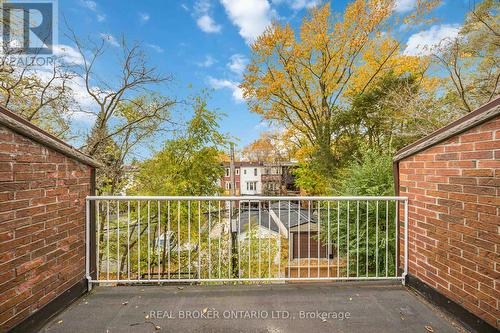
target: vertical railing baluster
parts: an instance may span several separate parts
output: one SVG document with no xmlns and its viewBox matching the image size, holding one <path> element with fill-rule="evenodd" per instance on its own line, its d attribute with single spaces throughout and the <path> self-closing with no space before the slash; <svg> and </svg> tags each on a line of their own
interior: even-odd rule
<svg viewBox="0 0 500 333">
<path fill-rule="evenodd" d="M 327 261 L 328 277 L 331 277 L 331 259 L 331 245 L 330 232 L 331 232 L 330 228 L 331 208 L 331 202 L 327 200 Z"/>
<path fill-rule="evenodd" d="M 376 204 L 376 247 L 376 277 L 380 276 L 379 275 L 379 263 L 378 259 L 379 251 L 379 240 L 378 236 L 379 232 L 379 202 L 377 199 Z"/>
<path fill-rule="evenodd" d="M 110 280 L 110 264 L 109 259 L 110 259 L 109 255 L 110 247 L 110 216 L 109 199 L 107 202 L 107 258 L 107 280 Z"/>
<path fill-rule="evenodd" d="M 227 255 L 228 261 L 228 278 L 233 278 L 233 247 L 234 246 L 233 241 L 232 234 L 233 230 L 232 221 L 232 216 L 233 212 L 232 209 L 233 203 L 230 199 L 228 202 L 229 203 L 228 218 L 229 223 L 228 226 L 228 237 L 229 241 L 227 242 L 228 244 L 228 257 Z"/>
<path fill-rule="evenodd" d="M 398 271 L 399 267 L 398 268 L 399 258 L 399 231 L 398 227 L 399 225 L 398 221 L 399 211 L 399 202 L 397 199 L 395 202 L 395 218 L 394 222 L 395 228 L 395 277 L 399 276 L 398 275 Z"/>
<path fill-rule="evenodd" d="M 148 264 L 147 262 L 148 272 L 148 280 L 152 279 L 151 278 L 150 263 L 150 252 L 151 254 L 150 245 L 150 200 L 148 200 L 147 203 L 147 210 L 148 208 L 147 217 L 147 251 L 148 251 L 147 256 Z"/>
<path fill-rule="evenodd" d="M 318 259 L 317 264 L 317 276 L 319 279 L 320 275 L 320 262 L 321 246 L 320 248 L 321 240 L 321 222 L 320 207 L 320 203 L 319 199 L 317 203 L 318 205 L 318 213 L 317 230 L 318 228 L 317 237 L 317 255 Z"/>
<path fill-rule="evenodd" d="M 171 251 L 172 247 L 171 240 L 172 242 L 171 235 L 171 202 L 167 200 L 167 234 L 166 236 L 168 240 L 167 266 L 168 274 L 168 278 L 170 281 L 171 275 Z"/>
<path fill-rule="evenodd" d="M 300 278 L 301 278 L 301 245 L 300 247 L 301 237 L 301 212 L 302 208 L 301 207 L 301 202 L 299 199 L 298 204 L 298 229 L 297 236 L 298 240 L 297 253 L 298 262 L 297 267 L 297 277 Z"/>
<path fill-rule="evenodd" d="M 290 278 L 290 269 L 291 261 L 292 253 L 291 255 L 293 244 L 291 245 L 292 240 L 291 237 L 290 225 L 291 219 L 291 200 L 288 200 L 288 229 L 287 233 L 288 247 L 288 278 Z"/>
<path fill-rule="evenodd" d="M 188 201 L 188 245 L 188 279 L 191 279 L 191 229 L 190 225 L 191 221 L 191 204 L 189 200 Z"/>
<path fill-rule="evenodd" d="M 369 275 L 369 202 L 367 199 L 366 204 L 366 247 L 365 251 L 366 255 L 366 277 L 370 276 Z"/>
<path fill-rule="evenodd" d="M 308 278 L 310 278 L 311 268 L 311 246 L 310 241 L 311 223 L 311 202 L 309 199 L 308 204 L 308 259 L 307 257 L 308 265 Z"/>
<path fill-rule="evenodd" d="M 403 284 L 407 283 L 406 282 L 406 278 L 408 273 L 408 259 L 409 255 L 408 250 L 408 232 L 409 234 L 408 227 L 408 222 L 409 224 L 408 217 L 408 213 L 409 215 L 408 208 L 408 200 L 407 198 L 404 202 L 404 253 L 404 267 L 403 280 Z"/>
<path fill-rule="evenodd" d="M 356 255 L 356 277 L 359 277 L 359 222 L 360 212 L 359 205 L 359 201 L 357 201 L 356 204 L 356 242 L 357 246 Z"/>
<path fill-rule="evenodd" d="M 157 248 L 157 263 L 158 281 L 159 281 L 161 277 L 160 262 L 160 248 L 159 241 L 161 237 L 161 213 L 160 202 L 158 199 L 157 204 L 157 210 L 158 208 L 157 217 L 157 226 L 158 228 L 157 237 L 155 241 L 155 245 Z"/>
<path fill-rule="evenodd" d="M 96 245 L 97 243 L 96 254 L 96 279 L 100 281 L 100 269 L 101 263 L 99 257 L 100 259 L 100 238 L 101 234 L 100 223 L 100 201 L 96 201 L 96 212 L 97 228 Z"/>
<path fill-rule="evenodd" d="M 137 201 L 138 211 L 138 216 L 137 214 L 138 224 L 137 238 L 138 248 L 138 256 L 137 260 L 138 272 L 137 270 L 138 276 L 138 280 L 141 280 L 140 266 L 141 260 L 141 255 L 140 251 L 141 247 L 141 231 L 140 226 L 141 218 L 141 214 L 140 210 L 141 206 L 141 201 L 139 200 Z"/>
<path fill-rule="evenodd" d="M 240 240 L 241 224 L 241 201 L 238 201 L 238 225 L 236 239 L 238 247 L 238 278 L 241 279 L 241 241 L 243 240 Z"/>
<path fill-rule="evenodd" d="M 117 245 L 117 264 L 116 262 L 117 268 L 117 280 L 121 279 L 120 278 L 120 202 L 121 201 L 117 200 Z"/>
<path fill-rule="evenodd" d="M 181 246 L 181 240 L 180 236 L 181 228 L 180 230 L 181 216 L 181 202 L 182 201 L 178 200 L 177 207 L 178 212 L 177 221 L 177 258 L 178 270 L 177 268 L 178 274 L 178 279 L 182 278 L 181 277 L 180 275 L 181 273 L 181 252 L 180 254 Z"/>
<path fill-rule="evenodd" d="M 388 261 L 389 251 L 388 253 L 389 247 L 389 234 L 388 229 L 389 225 L 388 221 L 389 217 L 389 202 L 390 201 L 386 200 L 386 240 L 385 245 L 386 251 L 385 260 L 385 264 L 386 268 L 385 269 L 386 277 L 388 277 L 388 271 L 389 267 L 388 265 Z"/>
<path fill-rule="evenodd" d="M 268 278 L 271 278 L 271 213 L 271 201 L 269 201 L 268 204 L 268 248 Z"/>
<path fill-rule="evenodd" d="M 278 230 L 278 259 L 279 257 L 278 264 L 278 278 L 281 278 L 281 255 L 281 230 Z M 281 218 L 281 202 L 279 199 L 278 204 L 278 219 L 280 223 L 282 223 Z"/>
<path fill-rule="evenodd" d="M 131 266 L 130 246 L 130 236 L 131 238 L 130 231 L 130 201 L 127 201 L 127 277 L 129 281 L 131 278 L 131 271 L 130 264 Z"/>
<path fill-rule="evenodd" d="M 218 277 L 220 280 L 221 276 L 221 236 L 222 232 L 221 217 L 221 202 L 219 199 L 218 204 L 218 226 L 219 230 L 218 245 Z"/>
<path fill-rule="evenodd" d="M 337 277 L 341 276 L 340 275 L 340 201 L 341 200 L 337 201 Z"/>
<path fill-rule="evenodd" d="M 91 218 L 92 220 L 91 211 L 91 201 L 87 197 L 85 200 L 85 234 L 84 238 L 85 248 L 85 277 L 87 281 L 87 287 L 89 291 L 92 289 L 92 285 L 91 266 L 92 266 L 91 259 L 91 241 L 92 237 L 91 232 Z"/>
<path fill-rule="evenodd" d="M 198 279 L 201 279 L 201 237 L 202 239 L 201 232 L 201 200 L 198 200 Z"/>
<path fill-rule="evenodd" d="M 261 202 L 259 199 L 258 206 L 258 228 L 257 232 L 258 244 L 258 277 L 260 280 L 261 276 L 261 234 L 260 236 L 261 230 Z"/>
<path fill-rule="evenodd" d="M 347 231 L 346 235 L 347 239 L 346 243 L 347 249 L 347 261 L 346 265 L 347 267 L 346 276 L 349 277 L 350 275 L 350 201 L 347 201 L 347 220 L 346 218 L 347 226 Z"/>
<path fill-rule="evenodd" d="M 208 278 L 211 279 L 211 202 L 209 199 L 208 204 Z"/>
<path fill-rule="evenodd" d="M 250 200 L 248 200 L 248 221 L 247 225 L 248 249 L 248 278 L 251 278 L 251 210 L 250 206 L 251 206 Z"/>
</svg>

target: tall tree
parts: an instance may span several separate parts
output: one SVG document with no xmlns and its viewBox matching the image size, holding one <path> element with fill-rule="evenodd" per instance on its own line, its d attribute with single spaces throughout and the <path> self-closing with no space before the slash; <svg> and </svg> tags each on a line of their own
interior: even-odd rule
<svg viewBox="0 0 500 333">
<path fill-rule="evenodd" d="M 241 151 L 242 158 L 247 161 L 268 162 L 281 162 L 290 160 L 290 149 L 284 145 L 284 141 L 281 134 L 278 132 L 262 132 L 259 138 L 243 148 Z"/>
<path fill-rule="evenodd" d="M 260 36 L 252 46 L 252 59 L 241 87 L 252 111 L 261 114 L 267 119 L 281 124 L 297 133 L 299 144 L 308 151 L 315 163 L 318 172 L 331 175 L 335 166 L 341 164 L 345 157 L 352 153 L 352 148 L 346 138 L 348 131 L 344 111 L 349 109 L 350 101 L 353 97 L 362 94 L 389 71 L 401 76 L 410 73 L 419 73 L 422 66 L 419 58 L 401 55 L 400 43 L 390 35 L 390 24 L 394 22 L 393 14 L 394 0 L 356 0 L 348 5 L 342 18 L 332 16 L 329 4 L 312 9 L 301 25 L 300 30 L 297 35 L 290 25 L 282 25 L 275 23 Z M 419 9 L 410 15 L 416 17 L 431 6 L 435 5 L 436 1 L 419 1 Z"/>
<path fill-rule="evenodd" d="M 483 0 L 472 9 L 466 17 L 465 22 L 456 38 L 443 41 L 440 46 L 435 49 L 433 56 L 439 66 L 444 70 L 447 75 L 444 80 L 445 92 L 445 101 L 449 104 L 450 109 L 457 108 L 465 113 L 472 111 L 496 97 L 500 92 L 499 88 L 500 78 L 500 27 L 499 4 L 497 0 Z"/>
<path fill-rule="evenodd" d="M 135 164 L 138 168 L 133 181 L 129 189 L 129 194 L 140 195 L 147 195 L 212 196 L 221 192 L 221 188 L 218 183 L 223 175 L 223 168 L 221 162 L 222 152 L 226 151 L 228 147 L 227 135 L 220 133 L 219 124 L 221 115 L 216 112 L 209 110 L 204 96 L 193 98 L 193 117 L 187 122 L 186 127 L 181 129 L 171 138 L 165 141 L 164 146 L 149 159 Z M 194 221 L 201 215 L 201 228 L 206 229 L 207 207 L 204 202 L 199 211 L 194 202 L 191 211 L 187 209 L 186 203 L 170 202 L 172 211 L 179 209 L 180 219 L 172 219 L 170 228 L 177 233 L 170 241 L 166 226 L 170 224 L 168 207 L 161 206 L 161 231 L 165 240 L 163 247 L 161 265 L 163 273 L 167 268 L 166 264 L 167 242 L 170 247 L 176 246 L 175 239 L 181 239 L 185 242 L 191 229 L 186 222 L 190 219 Z M 177 250 L 170 254 L 173 263 L 181 262 L 180 266 L 172 269 L 179 269 L 190 264 L 186 252 L 181 252 L 181 257 L 177 257 Z M 139 229 L 140 225 L 134 224 L 132 228 L 132 233 L 137 229 L 142 238 L 146 237 L 147 224 Z M 128 248 L 124 246 L 120 265 L 124 267 L 126 261 Z M 200 241 L 202 248 L 199 253 L 206 253 L 207 239 L 205 235 Z M 136 216 L 147 213 L 147 209 L 142 209 L 140 214 L 136 207 L 132 207 L 132 214 Z M 197 238 L 202 236 L 197 233 L 191 232 L 192 244 L 198 244 Z M 153 228 L 153 239 L 157 239 L 159 228 Z M 154 218 L 159 210 L 153 208 L 151 218 Z M 136 244 L 137 238 L 131 241 L 131 249 Z M 103 226 L 101 222 L 101 240 L 104 236 Z M 139 255 L 133 251 L 132 255 Z M 228 255 L 223 260 L 227 261 Z"/>
<path fill-rule="evenodd" d="M 120 38 L 119 47 L 117 77 L 111 76 L 104 79 L 97 73 L 96 68 L 98 63 L 106 53 L 108 44 L 104 37 L 98 42 L 90 42 L 86 45 L 70 28 L 70 36 L 82 58 L 82 64 L 76 70 L 77 75 L 83 80 L 87 93 L 97 106 L 97 110 L 89 110 L 90 116 L 95 118 L 94 123 L 85 143 L 82 148 L 86 153 L 101 161 L 105 166 L 98 175 L 102 190 L 112 194 L 119 191 L 124 179 L 124 166 L 134 147 L 161 131 L 169 129 L 171 115 L 170 111 L 175 102 L 159 93 L 157 89 L 163 84 L 171 81 L 171 77 L 160 73 L 155 66 L 150 65 L 140 43 L 129 44 L 124 38 Z"/>
<path fill-rule="evenodd" d="M 140 43 L 129 44 L 124 37 L 120 38 L 118 61 L 118 76 L 104 79 L 96 71 L 96 65 L 107 50 L 107 42 L 104 37 L 98 42 L 85 45 L 71 29 L 71 37 L 84 61 L 77 71 L 78 75 L 84 80 L 86 90 L 98 107 L 93 133 L 88 139 L 84 149 L 92 156 L 109 137 L 115 137 L 130 128 L 141 126 L 143 122 L 151 121 L 164 122 L 169 120 L 168 110 L 175 102 L 156 93 L 154 89 L 164 83 L 171 81 L 171 77 L 160 73 L 156 67 L 150 65 Z M 129 122 L 124 116 L 122 111 L 131 105 L 135 108 L 137 116 Z M 110 128 L 112 123 L 114 127 L 112 131 Z M 145 98 L 140 96 L 150 96 Z M 114 125 L 117 121 L 119 125 Z"/>
<path fill-rule="evenodd" d="M 204 97 L 195 97 L 194 102 L 194 117 L 187 123 L 187 128 L 172 139 L 166 141 L 164 147 L 151 158 L 140 164 L 140 171 L 137 175 L 133 191 L 139 194 L 148 195 L 163 193 L 170 195 L 206 195 L 211 196 L 220 192 L 221 188 L 218 183 L 224 173 L 221 161 L 222 152 L 227 150 L 228 146 L 227 135 L 219 132 L 220 114 L 209 110 Z"/>
<path fill-rule="evenodd" d="M 66 63 L 62 57 L 54 56 L 45 58 L 46 64 L 39 67 L 34 59 L 25 58 L 17 51 L 4 50 L 0 55 L 0 105 L 12 111 L 31 122 L 60 137 L 68 136 L 70 132 L 70 118 L 73 113 L 80 110 L 69 83 L 76 76 L 71 70 L 70 65 Z"/>
<path fill-rule="evenodd" d="M 389 72 L 362 94 L 353 98 L 350 113 L 352 140 L 358 140 L 361 145 L 374 149 L 391 153 L 422 137 L 436 129 L 454 120 L 459 112 L 450 112 L 439 105 L 439 98 L 435 95 L 436 86 L 434 80 L 426 80 L 422 77 L 411 75 L 401 77 Z"/>
</svg>

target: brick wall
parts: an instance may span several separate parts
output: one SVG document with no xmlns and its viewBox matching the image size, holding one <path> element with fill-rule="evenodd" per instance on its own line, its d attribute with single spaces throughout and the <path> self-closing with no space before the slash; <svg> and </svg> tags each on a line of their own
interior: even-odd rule
<svg viewBox="0 0 500 333">
<path fill-rule="evenodd" d="M 0 124 L 0 332 L 9 329 L 83 279 L 85 275 L 85 198 L 91 192 L 91 167 L 17 134 Z"/>
<path fill-rule="evenodd" d="M 409 273 L 483 319 L 495 327 L 500 329 L 500 133 L 500 116 L 432 147 L 399 161 L 400 195 L 409 197 Z"/>
</svg>

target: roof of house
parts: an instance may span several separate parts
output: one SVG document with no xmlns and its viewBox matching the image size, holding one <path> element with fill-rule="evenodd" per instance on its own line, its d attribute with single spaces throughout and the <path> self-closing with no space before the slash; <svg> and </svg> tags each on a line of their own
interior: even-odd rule
<svg viewBox="0 0 500 333">
<path fill-rule="evenodd" d="M 93 167 L 101 167 L 100 163 L 89 156 L 83 153 L 62 140 L 45 131 L 33 124 L 10 111 L 0 106 L 0 124 L 5 126 L 14 131 L 26 137 L 42 144 L 78 161 Z"/>
<path fill-rule="evenodd" d="M 492 119 L 500 114 L 500 96 L 498 96 L 491 101 L 476 110 L 453 122 L 448 125 L 441 128 L 427 136 L 403 148 L 397 152 L 394 161 L 396 162 L 442 142 L 456 135 L 468 130 L 489 120 Z"/>
<path fill-rule="evenodd" d="M 312 208 L 310 214 L 308 208 L 298 208 L 298 204 L 294 203 L 290 203 L 290 208 L 287 202 L 282 202 L 280 203 L 271 203 L 271 211 L 278 217 L 279 217 L 284 227 L 288 229 L 298 225 L 305 224 L 309 222 L 313 223 L 317 222 L 314 210 Z M 251 225 L 259 225 L 259 208 L 252 208 L 248 209 L 242 208 L 240 214 L 236 213 L 233 217 L 236 221 L 240 233 L 245 232 L 250 218 Z M 279 232 L 279 227 L 274 221 L 267 208 L 261 208 L 260 213 L 260 226 L 263 228 L 269 229 L 277 233 Z"/>
</svg>

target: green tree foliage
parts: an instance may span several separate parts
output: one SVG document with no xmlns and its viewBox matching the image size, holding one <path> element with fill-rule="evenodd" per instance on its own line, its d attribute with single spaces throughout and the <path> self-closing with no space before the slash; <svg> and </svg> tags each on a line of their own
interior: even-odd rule
<svg viewBox="0 0 500 333">
<path fill-rule="evenodd" d="M 149 95 L 151 96 L 139 96 L 130 101 L 123 101 L 117 104 L 112 116 L 113 121 L 100 121 L 106 117 L 104 111 L 98 112 L 97 119 L 88 136 L 84 151 L 103 164 L 103 167 L 98 170 L 97 184 L 99 194 L 115 194 L 123 189 L 127 183 L 125 171 L 126 160 L 138 145 L 146 145 L 147 141 L 159 133 L 165 132 L 165 124 L 170 118 L 170 109 L 163 104 L 161 96 Z"/>
<path fill-rule="evenodd" d="M 149 271 L 156 275 L 159 269 L 164 278 L 169 274 L 182 274 L 182 278 L 186 278 L 192 268 L 192 274 L 198 274 L 197 266 L 199 261 L 202 277 L 218 273 L 218 269 L 209 272 L 209 264 L 221 262 L 221 271 L 229 274 L 228 266 L 230 256 L 227 252 L 228 236 L 227 230 L 218 238 L 209 240 L 209 235 L 213 228 L 219 228 L 227 222 L 218 212 L 224 210 L 220 202 L 190 202 L 182 201 L 156 202 L 122 202 L 119 208 L 117 203 L 111 203 L 109 217 L 107 213 L 107 203 L 103 203 L 100 209 L 100 258 L 112 262 L 112 271 L 115 275 L 119 264 L 120 275 L 128 273 L 128 262 L 133 275 Z M 221 191 L 218 182 L 224 173 L 220 160 L 221 151 L 227 148 L 228 142 L 225 135 L 219 132 L 220 114 L 209 110 L 204 97 L 196 97 L 194 101 L 194 113 L 185 130 L 174 138 L 166 141 L 164 147 L 149 159 L 139 164 L 139 171 L 129 193 L 137 195 L 178 195 L 213 196 Z M 111 142 L 109 154 L 104 156 L 112 161 L 115 156 Z M 158 246 L 158 241 L 162 236 L 165 240 L 164 247 Z M 127 241 L 125 229 L 130 232 L 131 238 Z M 219 251 L 219 241 L 226 252 Z M 108 236 L 111 247 L 108 254 Z M 121 237 L 117 230 L 122 229 Z M 131 224 L 127 225 L 129 219 Z"/>
<path fill-rule="evenodd" d="M 334 195 L 356 196 L 390 196 L 394 194 L 392 167 L 392 152 L 388 151 L 379 150 L 372 148 L 366 147 L 361 150 L 361 158 L 352 162 L 340 172 L 338 186 L 333 192 Z"/>
<path fill-rule="evenodd" d="M 320 235 L 325 244 L 330 241 L 341 259 L 350 265 L 345 267 L 344 276 L 349 267 L 349 274 L 353 274 L 373 276 L 377 275 L 381 276 L 387 274 L 394 277 L 395 267 L 396 229 L 395 225 L 396 209 L 394 202 L 380 201 L 370 201 L 358 202 L 351 202 L 331 203 L 329 209 L 324 202 L 322 209 L 324 212 L 330 210 L 330 222 L 328 227 L 328 215 L 323 212 L 321 220 L 322 230 L 331 230 Z M 392 168 L 392 158 L 390 153 L 368 148 L 364 148 L 361 159 L 350 163 L 342 172 L 334 194 L 340 196 L 390 196 L 394 194 Z"/>
<path fill-rule="evenodd" d="M 274 278 L 281 277 L 286 267 L 287 258 L 286 258 L 288 250 L 285 246 L 288 240 L 284 240 L 282 244 L 281 240 L 278 236 L 266 235 L 261 234 L 259 230 L 259 220 L 256 218 L 250 220 L 250 231 L 248 226 L 244 237 L 241 237 L 238 241 L 237 251 L 233 255 L 237 258 L 239 273 L 241 277 L 250 278 Z M 261 221 L 261 225 L 267 225 L 267 221 Z M 281 259 L 281 265 L 277 264 Z M 280 273 L 279 268 L 282 268 Z"/>
<path fill-rule="evenodd" d="M 296 186 L 307 193 L 311 195 L 321 195 L 327 193 L 329 190 L 333 179 L 327 176 L 319 170 L 318 165 L 314 160 L 299 162 L 296 168 L 292 169 L 292 171 L 295 177 L 295 182 Z"/>
<path fill-rule="evenodd" d="M 220 261 L 221 271 L 227 276 L 230 272 L 228 266 L 230 257 L 227 246 L 229 235 L 224 227 L 228 222 L 219 212 L 225 212 L 225 207 L 221 207 L 221 202 L 202 202 L 170 201 L 166 202 L 132 203 L 129 208 L 125 202 L 120 209 L 113 205 L 110 223 L 104 214 L 101 226 L 101 253 L 106 253 L 108 222 L 112 230 L 131 228 L 131 246 L 125 239 L 121 240 L 120 251 L 116 248 L 111 250 L 110 258 L 113 263 L 120 252 L 120 271 L 127 271 L 129 256 L 131 260 L 130 267 L 133 273 L 148 272 L 148 266 L 156 275 L 159 269 L 162 276 L 174 273 L 185 278 L 188 273 L 198 274 L 199 264 L 201 277 L 213 276 L 218 273 L 218 267 L 211 271 L 211 267 Z M 139 171 L 129 192 L 136 195 L 211 196 L 220 193 L 221 189 L 218 184 L 223 174 L 223 169 L 220 158 L 222 152 L 228 145 L 227 136 L 219 132 L 220 113 L 208 110 L 205 97 L 195 97 L 194 102 L 194 113 L 185 130 L 166 142 L 163 148 L 149 159 L 139 164 Z M 223 228 L 225 232 L 220 233 L 220 238 L 208 238 L 214 228 Z M 111 244 L 117 244 L 117 233 L 112 231 Z M 165 240 L 164 247 L 158 246 L 158 241 L 162 236 Z M 132 222 L 132 226 L 127 226 L 128 213 Z M 116 212 L 120 210 L 123 218 L 118 219 Z M 219 251 L 220 243 L 224 248 Z"/>
</svg>

